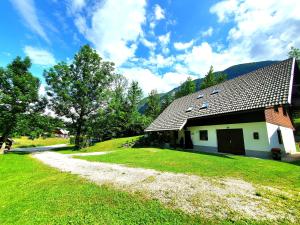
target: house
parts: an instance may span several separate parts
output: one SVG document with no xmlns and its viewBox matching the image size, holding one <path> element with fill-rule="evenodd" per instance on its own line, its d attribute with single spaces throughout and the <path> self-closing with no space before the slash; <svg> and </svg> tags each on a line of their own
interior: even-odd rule
<svg viewBox="0 0 300 225">
<path fill-rule="evenodd" d="M 59 129 L 55 129 L 54 131 L 54 135 L 57 137 L 68 138 L 69 136 L 69 131 L 66 131 L 68 130 L 57 128 Z"/>
<path fill-rule="evenodd" d="M 296 151 L 293 122 L 291 118 L 291 112 L 300 109 L 300 80 L 298 67 L 295 59 L 288 59 L 283 61 L 257 70 L 186 96 L 177 99 L 162 112 L 145 131 L 148 132 L 162 132 L 168 137 L 170 144 L 184 145 L 185 148 L 214 153 L 219 152 L 267 158 L 271 157 L 271 149 L 280 147 L 281 153 L 290 154 Z"/>
</svg>

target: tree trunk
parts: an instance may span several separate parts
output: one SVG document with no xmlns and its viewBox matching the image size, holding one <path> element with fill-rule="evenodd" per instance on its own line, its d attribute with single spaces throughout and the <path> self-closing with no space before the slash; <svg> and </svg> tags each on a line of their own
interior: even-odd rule
<svg viewBox="0 0 300 225">
<path fill-rule="evenodd" d="M 0 147 L 0 155 L 3 154 L 4 154 L 4 152 L 6 144 L 5 144 L 8 137 L 6 136 L 8 135 L 3 135 L 1 138 L 0 136 L 2 144 Z"/>
<path fill-rule="evenodd" d="M 80 121 L 79 123 L 76 130 L 75 144 L 75 148 L 78 149 L 80 149 L 81 135 L 82 125 Z"/>
<path fill-rule="evenodd" d="M 0 147 L 0 155 L 4 154 L 5 147 L 5 143 L 3 143 Z"/>
</svg>

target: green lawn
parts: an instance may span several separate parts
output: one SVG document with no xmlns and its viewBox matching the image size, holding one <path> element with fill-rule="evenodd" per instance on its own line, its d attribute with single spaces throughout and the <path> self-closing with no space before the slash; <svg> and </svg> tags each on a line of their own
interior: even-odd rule
<svg viewBox="0 0 300 225">
<path fill-rule="evenodd" d="M 110 162 L 124 164 L 131 167 L 140 167 L 172 172 L 194 174 L 202 176 L 219 177 L 229 177 L 240 178 L 244 180 L 259 184 L 269 185 L 284 188 L 296 190 L 300 191 L 300 162 L 292 164 L 270 160 L 259 159 L 241 156 L 225 155 L 219 155 L 200 153 L 196 153 L 154 148 L 129 148 L 127 149 L 121 149 L 105 155 L 97 156 L 85 156 L 80 158 L 92 161 Z"/>
<path fill-rule="evenodd" d="M 97 143 L 93 146 L 86 148 L 81 149 L 79 150 L 75 150 L 73 146 L 69 146 L 64 148 L 60 148 L 56 150 L 60 152 L 61 153 L 67 154 L 78 153 L 95 152 L 104 151 L 112 151 L 124 149 L 124 147 L 122 147 L 124 144 L 131 143 L 139 139 L 142 136 L 136 136 L 132 137 L 129 137 L 114 139 L 98 143 Z"/>
<path fill-rule="evenodd" d="M 43 165 L 28 155 L 6 154 L 8 155 L 0 155 L 0 221 L 1 225 L 6 224 L 81 224 L 188 224 L 197 224 L 204 223 L 200 218 L 189 216 L 179 211 L 168 209 L 164 207 L 156 201 L 145 199 L 142 194 L 130 194 L 118 191 L 108 186 L 98 186 L 76 176 L 68 173 L 62 173 Z M 210 223 L 216 223 L 217 221 L 204 221 Z"/>
<path fill-rule="evenodd" d="M 119 191 L 109 186 L 98 186 L 75 175 L 58 171 L 42 164 L 28 155 L 9 154 L 0 155 L 0 224 L 106 224 L 232 224 L 233 222 L 229 220 L 210 219 L 187 215 L 183 212 L 165 207 L 157 201 L 148 199 L 141 193 L 135 193 L 131 194 Z M 219 156 L 153 148 L 130 148 L 120 147 L 125 143 L 130 142 L 138 137 L 111 140 L 97 144 L 94 146 L 83 150 L 79 152 L 113 151 L 106 155 L 100 156 L 82 157 L 87 160 L 121 163 L 129 166 L 151 168 L 159 170 L 193 174 L 215 177 L 235 177 L 261 184 L 267 184 L 292 189 L 293 192 L 300 191 L 300 162 L 294 165 L 280 162 L 228 155 Z M 288 200 L 282 207 L 299 207 L 300 202 L 296 199 Z M 235 221 L 235 224 L 259 224 L 255 221 Z M 71 150 L 63 150 L 62 153 L 75 153 Z M 263 221 L 260 224 L 269 224 Z"/>
<path fill-rule="evenodd" d="M 33 140 L 32 140 L 27 137 L 22 137 L 18 138 L 13 138 L 14 142 L 13 144 L 13 148 L 17 148 L 32 147 L 43 146 L 47 146 L 61 144 L 69 144 L 69 139 L 65 138 L 60 138 L 56 137 L 50 138 L 37 138 Z"/>
</svg>

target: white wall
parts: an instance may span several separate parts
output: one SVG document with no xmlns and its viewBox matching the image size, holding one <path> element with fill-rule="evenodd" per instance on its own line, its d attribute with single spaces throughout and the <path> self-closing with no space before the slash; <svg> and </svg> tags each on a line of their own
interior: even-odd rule
<svg viewBox="0 0 300 225">
<path fill-rule="evenodd" d="M 254 122 L 252 123 L 229 124 L 220 125 L 198 126 L 190 127 L 187 129 L 191 131 L 191 137 L 194 145 L 202 146 L 217 147 L 217 134 L 216 129 L 243 129 L 244 142 L 246 150 L 265 151 L 270 151 L 268 134 L 267 129 L 266 122 Z M 208 141 L 201 141 L 199 135 L 199 130 L 208 130 Z M 253 139 L 253 132 L 259 132 L 259 139 L 257 140 Z"/>
<path fill-rule="evenodd" d="M 286 152 L 287 153 L 294 153 L 296 152 L 296 148 L 293 130 L 292 129 L 276 125 L 270 123 L 266 123 L 267 125 L 268 137 L 270 144 L 270 149 L 273 148 L 280 148 Z M 281 131 L 282 136 L 283 144 L 279 144 L 278 141 L 277 130 L 280 129 Z"/>
</svg>

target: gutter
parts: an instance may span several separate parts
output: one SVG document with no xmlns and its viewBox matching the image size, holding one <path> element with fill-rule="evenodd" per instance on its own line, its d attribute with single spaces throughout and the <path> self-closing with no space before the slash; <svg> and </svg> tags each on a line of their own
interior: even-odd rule
<svg viewBox="0 0 300 225">
<path fill-rule="evenodd" d="M 296 61 L 295 58 L 293 58 L 292 67 L 290 81 L 289 88 L 288 103 L 291 104 L 292 93 L 293 83 L 294 77 L 295 61 Z"/>
</svg>

